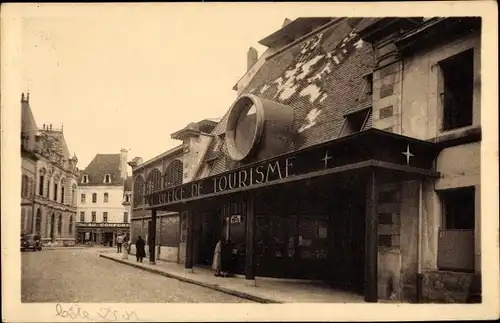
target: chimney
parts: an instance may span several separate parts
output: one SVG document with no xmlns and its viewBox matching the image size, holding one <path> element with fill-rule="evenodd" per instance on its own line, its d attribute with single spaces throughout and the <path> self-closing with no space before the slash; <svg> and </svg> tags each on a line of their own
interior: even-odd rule
<svg viewBox="0 0 500 323">
<path fill-rule="evenodd" d="M 50 124 L 50 131 L 52 131 L 52 124 Z"/>
<path fill-rule="evenodd" d="M 249 71 L 254 65 L 257 62 L 258 58 L 258 52 L 255 48 L 251 47 L 250 47 L 247 54 L 247 71 Z"/>
<path fill-rule="evenodd" d="M 21 98 L 21 103 L 24 103 L 25 101 L 24 93 L 23 91 Z"/>
<path fill-rule="evenodd" d="M 290 19 L 286 18 L 283 23 L 282 28 L 286 26 L 287 25 L 292 22 Z"/>
<path fill-rule="evenodd" d="M 122 148 L 120 151 L 120 175 L 122 179 L 126 179 L 127 177 L 127 155 L 128 151 L 127 150 Z"/>
<path fill-rule="evenodd" d="M 46 126 L 47 125 L 43 124 L 43 130 L 45 130 Z"/>
</svg>

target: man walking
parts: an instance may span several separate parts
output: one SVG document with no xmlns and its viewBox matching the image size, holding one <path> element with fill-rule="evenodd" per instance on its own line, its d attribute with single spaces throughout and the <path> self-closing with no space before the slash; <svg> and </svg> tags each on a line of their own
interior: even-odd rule
<svg viewBox="0 0 500 323">
<path fill-rule="evenodd" d="M 124 236 L 125 235 L 121 234 L 117 237 L 117 253 L 121 253 L 122 251 L 122 245 L 124 241 Z"/>
</svg>

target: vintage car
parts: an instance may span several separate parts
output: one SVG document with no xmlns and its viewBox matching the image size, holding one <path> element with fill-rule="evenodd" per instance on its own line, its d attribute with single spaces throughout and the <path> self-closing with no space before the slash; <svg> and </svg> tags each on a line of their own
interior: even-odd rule
<svg viewBox="0 0 500 323">
<path fill-rule="evenodd" d="M 39 235 L 35 234 L 25 234 L 21 236 L 20 244 L 21 242 L 21 251 L 30 250 L 37 251 L 41 251 L 42 249 L 41 239 Z"/>
</svg>

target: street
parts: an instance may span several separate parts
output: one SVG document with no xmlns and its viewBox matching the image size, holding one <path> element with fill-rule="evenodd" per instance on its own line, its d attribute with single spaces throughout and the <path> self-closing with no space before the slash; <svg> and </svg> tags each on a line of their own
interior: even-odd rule
<svg viewBox="0 0 500 323">
<path fill-rule="evenodd" d="M 112 303 L 127 302 L 152 302 L 201 303 L 206 302 L 235 303 L 250 302 L 250 301 L 215 291 L 210 289 L 154 274 L 98 257 L 97 249 L 91 248 L 86 249 L 44 250 L 40 252 L 23 252 L 21 258 L 21 302 L 62 302 L 66 303 L 85 302 L 108 302 Z"/>
</svg>

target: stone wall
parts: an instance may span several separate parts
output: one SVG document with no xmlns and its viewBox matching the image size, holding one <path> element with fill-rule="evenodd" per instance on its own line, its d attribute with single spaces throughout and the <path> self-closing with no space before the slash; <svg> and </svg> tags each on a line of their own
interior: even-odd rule
<svg viewBox="0 0 500 323">
<path fill-rule="evenodd" d="M 445 271 L 429 271 L 422 274 L 422 302 L 431 303 L 463 303 L 480 302 L 481 296 L 480 276 L 472 273 L 449 272 Z"/>
</svg>

